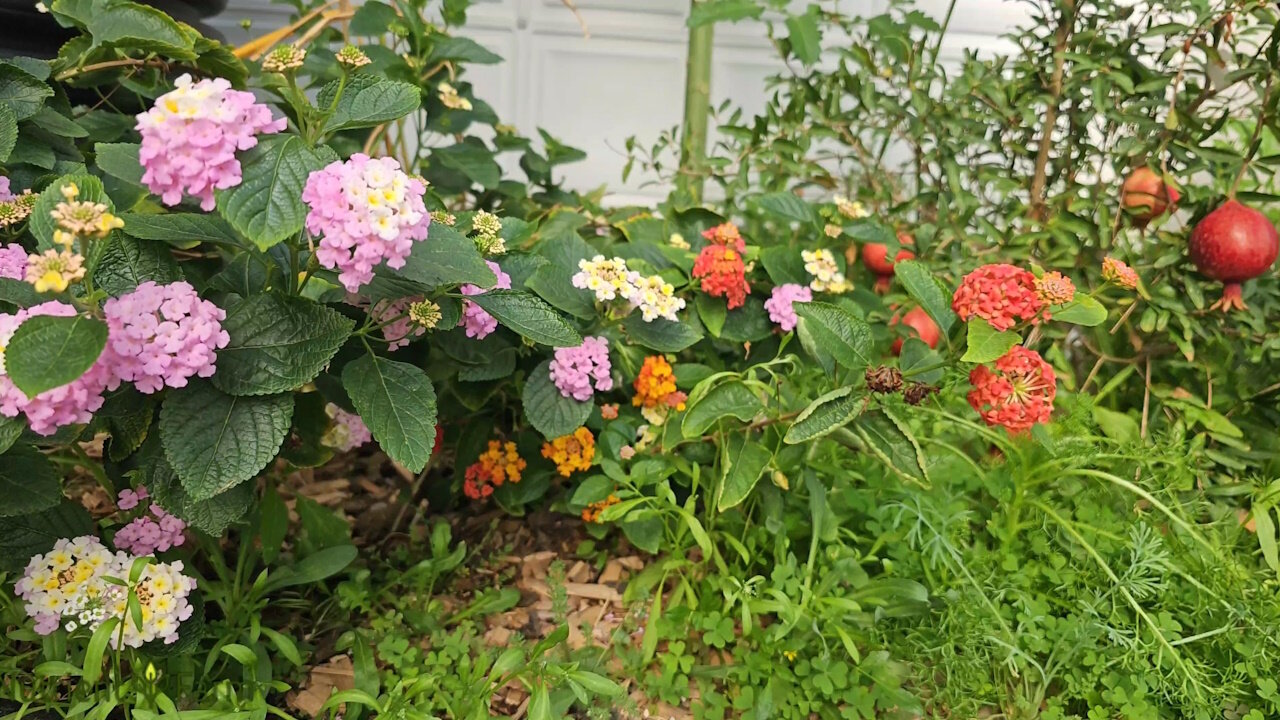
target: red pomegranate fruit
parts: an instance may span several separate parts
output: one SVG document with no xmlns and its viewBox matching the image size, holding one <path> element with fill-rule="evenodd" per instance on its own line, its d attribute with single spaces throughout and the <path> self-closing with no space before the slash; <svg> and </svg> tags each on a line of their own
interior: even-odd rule
<svg viewBox="0 0 1280 720">
<path fill-rule="evenodd" d="M 902 315 L 896 314 L 890 319 L 889 326 L 903 324 L 915 332 L 906 331 L 907 336 L 916 335 L 931 348 L 936 348 L 941 338 L 939 327 L 923 308 L 916 307 Z M 899 355 L 905 338 L 899 337 L 893 341 L 892 349 L 893 355 Z"/>
<path fill-rule="evenodd" d="M 1190 236 L 1189 247 L 1190 258 L 1201 274 L 1224 283 L 1223 297 L 1211 307 L 1225 311 L 1246 308 L 1241 292 L 1241 282 L 1261 276 L 1270 269 L 1280 252 L 1280 238 L 1275 227 L 1264 214 L 1233 199 L 1229 199 L 1197 223 Z"/>
<path fill-rule="evenodd" d="M 876 243 L 865 243 L 861 249 L 861 257 L 864 264 L 874 273 L 879 276 L 892 276 L 894 272 L 894 264 L 898 261 L 916 258 L 915 254 L 911 250 L 900 249 L 892 262 L 888 258 L 888 248 L 886 244 Z M 897 237 L 900 244 L 906 246 L 914 246 L 914 239 L 906 233 L 898 232 Z"/>
<path fill-rule="evenodd" d="M 1131 172 L 1122 185 L 1121 198 L 1123 208 L 1127 211 L 1135 226 L 1143 229 L 1153 219 L 1163 214 L 1181 198 L 1177 189 L 1170 184 L 1165 182 L 1159 174 L 1147 167 L 1140 167 Z"/>
</svg>

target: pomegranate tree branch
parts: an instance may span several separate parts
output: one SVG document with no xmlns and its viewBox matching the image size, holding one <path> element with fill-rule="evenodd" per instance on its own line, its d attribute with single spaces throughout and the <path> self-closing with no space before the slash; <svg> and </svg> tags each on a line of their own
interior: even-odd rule
<svg viewBox="0 0 1280 720">
<path fill-rule="evenodd" d="M 1056 32 L 1054 50 L 1054 66 L 1048 89 L 1050 96 L 1045 112 L 1030 191 L 1031 217 L 1042 222 L 1046 217 L 1047 168 L 1051 149 L 1054 129 L 1056 124 L 1063 87 L 1066 53 L 1074 25 L 1075 0 L 1062 0 L 1062 7 Z"/>
<path fill-rule="evenodd" d="M 1262 131 L 1265 125 L 1267 110 L 1270 100 L 1274 76 L 1269 76 L 1264 90 L 1260 109 L 1247 151 L 1228 191 L 1228 197 L 1234 199 L 1238 188 L 1252 160 L 1260 148 Z"/>
</svg>

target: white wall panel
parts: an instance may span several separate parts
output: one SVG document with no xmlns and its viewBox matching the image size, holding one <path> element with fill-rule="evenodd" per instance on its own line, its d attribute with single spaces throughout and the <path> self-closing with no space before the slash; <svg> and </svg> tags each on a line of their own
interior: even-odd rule
<svg viewBox="0 0 1280 720">
<path fill-rule="evenodd" d="M 688 0 L 573 0 L 590 35 L 585 38 L 578 19 L 558 0 L 478 0 L 471 8 L 465 33 L 505 57 L 502 65 L 470 67 L 467 78 L 505 120 L 534 137 L 539 126 L 566 142 L 588 151 L 588 160 L 563 168 L 568 182 L 584 189 L 606 183 L 628 197 L 661 195 L 661 188 L 642 188 L 645 178 L 634 177 L 627 183 L 621 183 L 625 138 L 634 135 L 646 142 L 681 121 Z M 713 93 L 716 104 L 727 98 L 751 112 L 763 107 L 766 96 L 764 79 L 780 69 L 762 24 L 746 22 L 719 26 L 713 61 Z M 999 35 L 1028 20 L 1026 6 L 1004 0 L 958 0 L 942 50 L 943 62 L 958 62 L 965 49 L 978 49 L 983 55 L 1015 49 Z M 260 0 L 230 0 L 227 11 L 210 23 L 235 43 L 288 22 L 288 8 Z M 884 0 L 843 0 L 841 10 L 849 13 L 860 7 L 870 14 L 884 10 Z M 919 0 L 918 7 L 940 19 L 945 14 L 949 0 Z M 249 33 L 239 27 L 242 19 L 253 21 Z"/>
</svg>

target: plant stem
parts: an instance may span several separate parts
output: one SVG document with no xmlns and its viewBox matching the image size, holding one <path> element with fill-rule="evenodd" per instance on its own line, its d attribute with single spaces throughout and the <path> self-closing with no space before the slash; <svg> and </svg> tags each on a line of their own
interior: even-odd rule
<svg viewBox="0 0 1280 720">
<path fill-rule="evenodd" d="M 678 176 L 678 189 L 689 195 L 694 202 L 700 202 L 703 194 L 704 170 L 710 109 L 711 63 L 714 35 L 714 23 L 707 23 L 689 30 L 685 100 L 680 169 Z M 691 0 L 691 10 L 698 0 Z"/>
<path fill-rule="evenodd" d="M 1261 108 L 1250 141 L 1247 151 L 1227 193 L 1228 198 L 1234 200 L 1238 188 L 1252 160 L 1260 148 L 1262 137 L 1262 131 L 1265 125 L 1266 111 L 1270 101 L 1272 81 L 1269 76 L 1262 98 Z"/>
<path fill-rule="evenodd" d="M 1035 220 L 1042 221 L 1046 219 L 1047 168 L 1053 141 L 1053 132 L 1056 124 L 1063 87 L 1065 55 L 1073 28 L 1075 4 L 1074 0 L 1063 0 L 1055 38 L 1053 71 L 1048 89 L 1051 95 L 1045 111 L 1030 192 L 1031 215 Z"/>
</svg>

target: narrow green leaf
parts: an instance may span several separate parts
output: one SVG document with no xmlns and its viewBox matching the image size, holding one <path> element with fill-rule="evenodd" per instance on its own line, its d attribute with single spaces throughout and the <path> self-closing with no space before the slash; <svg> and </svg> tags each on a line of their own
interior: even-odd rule
<svg viewBox="0 0 1280 720">
<path fill-rule="evenodd" d="M 727 466 L 722 469 L 723 477 L 716 507 L 721 511 L 734 507 L 747 498 L 772 459 L 772 452 L 757 439 L 750 438 L 747 433 L 735 433 L 729 437 L 726 455 Z"/>
<path fill-rule="evenodd" d="M 866 408 L 867 400 L 864 396 L 854 395 L 852 387 L 843 387 L 825 394 L 814 400 L 794 421 L 784 436 L 784 442 L 788 444 L 796 444 L 824 437 L 854 419 Z"/>
<path fill-rule="evenodd" d="M 681 431 L 684 438 L 689 439 L 701 436 L 722 418 L 733 417 L 744 422 L 750 421 L 763 409 L 763 405 L 756 392 L 752 391 L 746 384 L 739 381 L 730 381 L 717 385 L 690 405 L 682 418 Z"/>
</svg>

